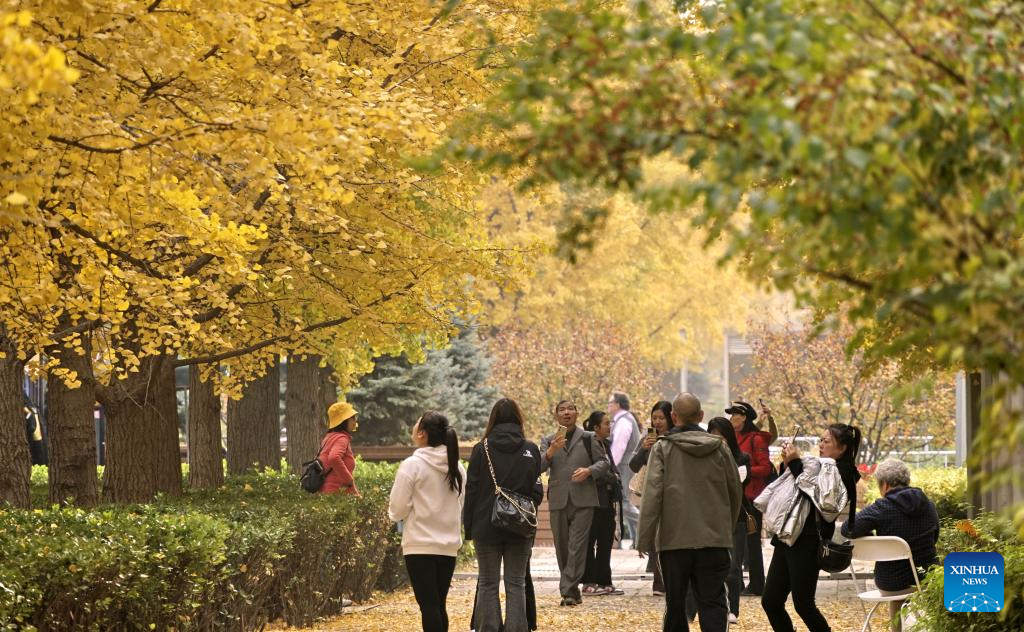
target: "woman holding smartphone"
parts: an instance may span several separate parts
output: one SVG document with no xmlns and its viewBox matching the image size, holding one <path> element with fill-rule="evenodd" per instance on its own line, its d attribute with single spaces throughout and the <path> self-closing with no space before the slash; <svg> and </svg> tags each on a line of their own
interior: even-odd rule
<svg viewBox="0 0 1024 632">
<path fill-rule="evenodd" d="M 646 435 L 629 462 L 630 469 L 637 474 L 635 480 L 642 480 L 646 474 L 645 470 L 651 450 L 658 437 L 666 434 L 671 425 L 671 419 L 672 403 L 663 400 L 658 402 L 652 407 L 650 419 L 651 423 Z M 653 572 L 653 578 L 652 591 L 655 596 L 665 596 L 665 588 L 657 555 L 653 554 L 648 557 L 647 572 Z"/>
</svg>

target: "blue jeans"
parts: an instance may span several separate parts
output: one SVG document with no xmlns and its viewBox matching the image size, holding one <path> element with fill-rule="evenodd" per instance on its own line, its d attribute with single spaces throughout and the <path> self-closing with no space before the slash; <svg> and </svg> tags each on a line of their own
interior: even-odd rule
<svg viewBox="0 0 1024 632">
<path fill-rule="evenodd" d="M 506 542 L 501 544 L 475 543 L 479 572 L 478 590 L 476 605 L 476 620 L 472 623 L 475 632 L 529 632 L 525 588 L 525 578 L 531 554 L 532 542 L 528 540 Z M 499 582 L 502 564 L 504 564 L 504 580 L 506 596 L 506 612 L 503 626 L 499 594 Z"/>
</svg>

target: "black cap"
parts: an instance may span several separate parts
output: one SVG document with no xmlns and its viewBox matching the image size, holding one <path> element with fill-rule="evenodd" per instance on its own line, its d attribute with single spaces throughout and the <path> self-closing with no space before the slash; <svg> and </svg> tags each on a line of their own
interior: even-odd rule
<svg viewBox="0 0 1024 632">
<path fill-rule="evenodd" d="M 753 406 L 748 403 L 741 401 L 734 401 L 732 405 L 724 410 L 728 414 L 741 414 L 745 416 L 747 421 L 751 421 L 751 422 L 757 418 L 757 413 Z"/>
</svg>

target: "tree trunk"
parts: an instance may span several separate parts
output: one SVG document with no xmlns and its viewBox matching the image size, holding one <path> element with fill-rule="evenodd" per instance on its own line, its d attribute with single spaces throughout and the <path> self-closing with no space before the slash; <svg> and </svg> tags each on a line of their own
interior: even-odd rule
<svg viewBox="0 0 1024 632">
<path fill-rule="evenodd" d="M 287 458 L 290 469 L 293 473 L 299 473 L 303 462 L 313 459 L 317 452 L 320 440 L 326 428 L 326 410 L 323 393 L 326 389 L 324 383 L 324 371 L 319 366 L 320 356 L 313 355 L 300 359 L 295 355 L 291 355 L 288 359 L 285 411 L 285 423 L 287 430 Z"/>
<path fill-rule="evenodd" d="M 224 480 L 222 462 L 221 429 L 221 399 L 215 392 L 212 378 L 205 381 L 200 380 L 200 366 L 190 366 L 188 431 L 189 487 L 194 488 L 213 488 L 221 486 Z"/>
<path fill-rule="evenodd" d="M 83 340 L 83 354 L 78 354 L 66 347 L 53 347 L 48 350 L 49 355 L 60 362 L 60 368 L 74 371 L 82 385 L 73 389 L 68 388 L 60 377 L 50 370 L 47 377 L 46 404 L 49 445 L 49 502 L 63 505 L 70 503 L 83 507 L 93 507 L 98 501 L 96 432 L 94 414 L 94 404 L 96 400 L 95 383 L 91 364 L 89 340 L 86 336 Z"/>
<path fill-rule="evenodd" d="M 17 357 L 16 349 L 0 331 L 0 351 L 6 355 L 0 359 L 0 503 L 7 502 L 16 507 L 28 509 L 30 505 L 29 487 L 31 472 L 31 459 L 26 431 L 23 384 L 24 376 L 24 365 Z"/>
<path fill-rule="evenodd" d="M 250 383 L 244 388 L 242 398 L 238 400 L 229 400 L 227 410 L 227 457 L 229 473 L 234 475 L 253 470 L 261 470 L 267 467 L 278 468 L 280 461 L 280 373 L 276 357 L 267 368 L 266 374 Z"/>
<path fill-rule="evenodd" d="M 109 386 L 99 389 L 100 400 L 104 407 L 107 420 L 107 451 L 103 493 L 104 501 L 122 503 L 149 502 L 158 492 L 176 496 L 181 494 L 181 473 L 173 364 L 173 358 L 169 356 L 151 356 L 142 360 L 139 372 L 124 380 L 116 380 Z"/>
<path fill-rule="evenodd" d="M 338 389 L 337 378 L 333 368 L 329 363 L 327 365 L 319 369 L 320 383 L 321 413 L 321 433 L 326 429 L 327 417 L 327 411 L 331 405 L 338 401 Z"/>
</svg>

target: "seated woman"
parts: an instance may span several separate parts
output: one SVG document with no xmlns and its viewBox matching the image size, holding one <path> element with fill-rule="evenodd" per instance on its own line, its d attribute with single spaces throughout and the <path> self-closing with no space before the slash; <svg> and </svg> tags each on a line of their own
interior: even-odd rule
<svg viewBox="0 0 1024 632">
<path fill-rule="evenodd" d="M 846 523 L 842 528 L 843 535 L 854 538 L 872 535 L 900 537 L 909 544 L 915 566 L 925 569 L 937 563 L 936 546 L 939 535 L 939 522 L 936 507 L 919 488 L 910 487 L 911 475 L 906 464 L 896 459 L 887 459 L 878 465 L 875 473 L 881 497 L 872 504 L 856 514 L 853 527 Z M 916 589 L 911 569 L 905 560 L 877 562 L 875 566 L 875 583 L 882 594 L 888 596 L 913 593 Z M 904 600 L 890 602 L 890 615 L 893 621 L 893 630 L 897 632 L 901 629 L 899 613 Z"/>
</svg>

